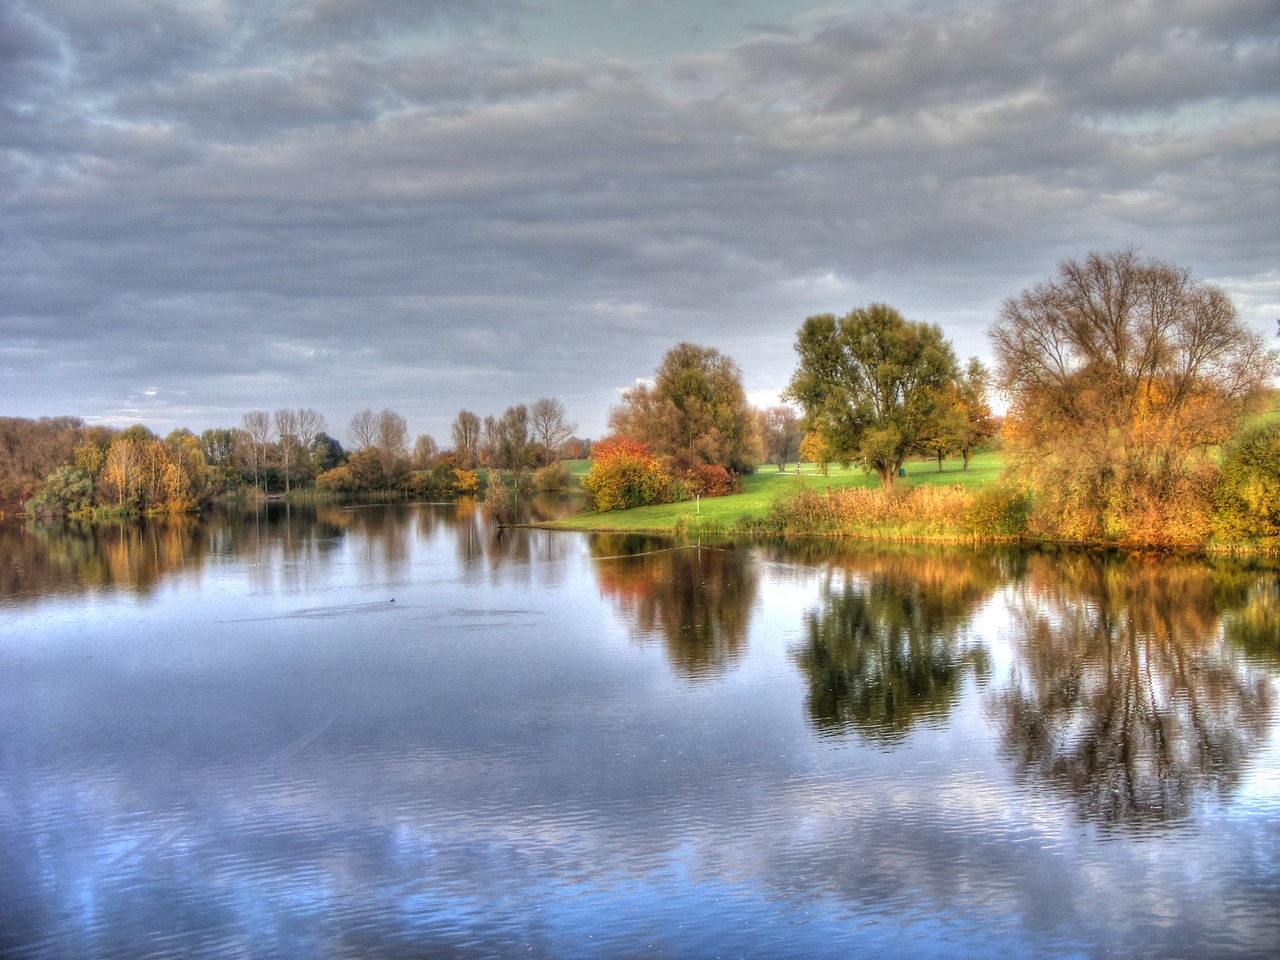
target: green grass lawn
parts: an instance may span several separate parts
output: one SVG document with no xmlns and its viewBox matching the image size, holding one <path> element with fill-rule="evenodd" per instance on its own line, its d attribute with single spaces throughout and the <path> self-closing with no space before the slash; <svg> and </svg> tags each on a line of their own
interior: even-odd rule
<svg viewBox="0 0 1280 960">
<path fill-rule="evenodd" d="M 784 474 L 769 464 L 744 479 L 744 493 L 729 496 L 600 513 L 588 513 L 543 524 L 552 528 L 599 531 L 670 532 L 681 517 L 696 518 L 703 524 L 719 524 L 728 529 L 741 517 L 760 517 L 765 515 L 773 501 L 807 487 L 818 490 L 849 486 L 879 487 L 878 477 L 855 467 L 842 468 L 837 464 L 830 465 L 827 476 L 823 476 L 814 464 L 804 464 L 799 474 L 793 464 Z M 907 476 L 894 481 L 899 484 L 959 484 L 970 490 L 994 481 L 1003 472 L 1004 460 L 999 453 L 981 453 L 972 458 L 966 471 L 959 459 L 946 460 L 940 473 L 936 460 L 908 462 L 904 467 Z M 590 460 L 568 462 L 571 472 L 580 478 L 590 469 Z"/>
</svg>

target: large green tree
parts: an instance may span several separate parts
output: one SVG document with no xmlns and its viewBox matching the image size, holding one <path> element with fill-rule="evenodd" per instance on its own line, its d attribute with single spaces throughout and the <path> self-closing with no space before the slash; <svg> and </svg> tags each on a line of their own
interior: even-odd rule
<svg viewBox="0 0 1280 960">
<path fill-rule="evenodd" d="M 937 433 L 937 420 L 949 410 L 944 399 L 957 379 L 957 360 L 938 326 L 905 319 L 898 311 L 884 304 L 871 304 L 838 318 L 831 314 L 808 317 L 799 331 L 795 347 L 800 361 L 785 395 L 802 406 L 807 430 L 818 435 L 837 460 L 859 461 L 878 475 L 886 490 L 908 455 L 920 449 L 926 438 Z"/>
<path fill-rule="evenodd" d="M 707 464 L 724 468 L 734 474 L 752 473 L 760 461 L 760 443 L 754 414 L 747 401 L 738 364 L 715 349 L 682 342 L 668 351 L 657 369 L 653 386 L 641 384 L 624 393 L 621 404 L 610 412 L 609 424 L 615 432 L 649 445 L 651 452 L 693 465 Z"/>
</svg>

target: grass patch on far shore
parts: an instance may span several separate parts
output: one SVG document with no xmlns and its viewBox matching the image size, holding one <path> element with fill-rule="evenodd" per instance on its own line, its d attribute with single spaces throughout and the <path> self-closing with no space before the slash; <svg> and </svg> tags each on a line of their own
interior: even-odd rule
<svg viewBox="0 0 1280 960">
<path fill-rule="evenodd" d="M 803 464 L 798 474 L 794 465 L 782 473 L 771 465 L 762 466 L 757 472 L 744 478 L 742 493 L 722 497 L 647 506 L 621 511 L 593 512 L 540 524 L 548 528 L 600 532 L 637 532 L 670 534 L 682 529 L 717 530 L 728 534 L 742 518 L 757 519 L 765 517 L 775 501 L 807 489 L 818 491 L 847 487 L 880 488 L 878 477 L 857 467 L 842 468 L 837 464 L 832 464 L 824 477 L 814 464 Z M 945 461 L 940 472 L 936 460 L 917 460 L 904 465 L 906 476 L 895 480 L 895 488 L 928 485 L 959 486 L 968 492 L 992 483 L 1003 473 L 1004 459 L 1000 454 L 987 452 L 973 456 L 966 471 L 959 459 Z M 590 461 L 570 462 L 570 467 L 576 476 L 584 475 L 573 468 L 584 463 L 589 470 Z"/>
</svg>

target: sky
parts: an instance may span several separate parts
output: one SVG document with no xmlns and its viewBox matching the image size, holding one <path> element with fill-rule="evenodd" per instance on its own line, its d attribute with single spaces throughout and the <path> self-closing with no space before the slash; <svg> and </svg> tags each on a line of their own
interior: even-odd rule
<svg viewBox="0 0 1280 960">
<path fill-rule="evenodd" d="M 0 416 L 72 415 L 113 426 L 141 422 L 157 431 L 236 426 L 247 411 L 314 407 L 341 441 L 356 411 L 390 407 L 445 446 L 459 409 L 490 415 L 545 396 L 560 399 L 583 436 L 603 436 L 609 407 L 681 340 L 713 347 L 737 361 L 752 402 L 771 405 L 795 371 L 794 335 L 807 316 L 882 302 L 942 328 L 960 357 L 992 358 L 987 333 L 1005 299 L 1053 275 L 1061 260 L 1132 246 L 1228 290 L 1247 325 L 1272 338 L 1280 315 L 1280 5 L 1273 0 L 996 0 L 992 2 L 821 0 L 0 0 Z"/>
</svg>

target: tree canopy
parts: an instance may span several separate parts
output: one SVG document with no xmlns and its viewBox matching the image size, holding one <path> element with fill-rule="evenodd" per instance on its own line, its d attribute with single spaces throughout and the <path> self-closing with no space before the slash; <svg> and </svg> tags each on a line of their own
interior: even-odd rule
<svg viewBox="0 0 1280 960">
<path fill-rule="evenodd" d="M 1241 321 L 1223 289 L 1192 279 L 1187 270 L 1125 250 L 1060 263 L 1057 278 L 1040 283 L 1005 302 L 991 333 L 998 365 L 998 381 L 1010 401 L 1005 431 L 1016 466 L 1041 491 L 1041 520 L 1048 532 L 1086 539 L 1122 540 L 1199 539 L 1207 531 L 1208 500 L 1215 471 L 1208 449 L 1229 439 L 1277 369 L 1275 357 Z"/>
<path fill-rule="evenodd" d="M 615 432 L 648 445 L 654 455 L 667 456 L 690 465 L 704 464 L 721 467 L 735 474 L 751 473 L 760 461 L 760 444 L 754 415 L 746 399 L 740 369 L 734 361 L 713 348 L 681 342 L 665 354 L 656 372 L 653 386 L 640 384 L 624 393 L 621 405 L 610 411 L 609 424 Z"/>
<path fill-rule="evenodd" d="M 859 461 L 877 474 L 886 489 L 908 455 L 922 448 L 925 438 L 938 433 L 938 418 L 949 410 L 944 394 L 957 380 L 957 361 L 939 326 L 907 320 L 896 309 L 875 302 L 839 318 L 829 314 L 809 317 L 798 332 L 796 346 L 800 362 L 785 395 L 802 406 L 806 430 L 816 435 L 834 458 L 846 462 Z"/>
</svg>

